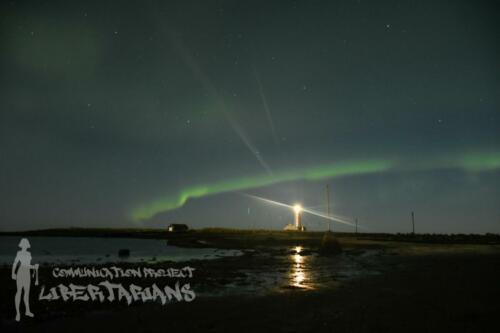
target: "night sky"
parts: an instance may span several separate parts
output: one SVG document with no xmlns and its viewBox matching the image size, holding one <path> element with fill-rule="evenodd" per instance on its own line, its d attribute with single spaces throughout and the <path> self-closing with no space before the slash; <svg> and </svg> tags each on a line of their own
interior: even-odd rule
<svg viewBox="0 0 500 333">
<path fill-rule="evenodd" d="M 170 223 L 186 223 L 192 227 L 281 228 L 293 218 L 291 210 L 247 196 L 252 195 L 288 204 L 298 203 L 325 213 L 325 184 L 331 184 L 332 212 L 350 222 L 356 217 L 367 232 L 411 232 L 410 211 L 415 211 L 417 232 L 473 233 L 500 232 L 500 33 L 499 6 L 493 1 L 353 1 L 64 1 L 2 1 L 0 8 L 0 230 L 79 226 L 96 227 L 163 227 Z M 303 220 L 308 229 L 326 230 L 325 219 L 305 214 Z M 333 230 L 352 231 L 353 227 L 334 222 Z"/>
</svg>

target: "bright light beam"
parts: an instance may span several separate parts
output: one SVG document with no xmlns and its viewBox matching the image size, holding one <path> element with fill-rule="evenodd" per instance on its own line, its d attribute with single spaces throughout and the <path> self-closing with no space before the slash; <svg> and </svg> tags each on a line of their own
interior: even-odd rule
<svg viewBox="0 0 500 333">
<path fill-rule="evenodd" d="M 267 99 L 264 93 L 264 89 L 259 75 L 255 66 L 253 66 L 253 69 L 259 90 L 259 92 L 266 115 L 269 125 L 274 142 L 276 146 L 279 146 L 279 140 L 276 131 L 272 115 L 268 104 Z"/>
<path fill-rule="evenodd" d="M 255 157 L 260 164 L 265 170 L 269 175 L 273 175 L 273 171 L 269 165 L 264 159 L 257 148 L 253 143 L 246 133 L 241 127 L 234 117 L 229 113 L 225 107 L 222 108 L 226 116 L 226 117 L 235 133 L 237 134 L 248 149 Z"/>
<path fill-rule="evenodd" d="M 337 222 L 351 226 L 355 226 L 356 225 L 351 222 L 350 222 L 345 219 L 333 214 L 330 214 L 331 216 L 321 213 L 317 211 L 310 210 L 306 208 L 304 208 L 303 211 L 304 212 L 329 220 L 336 222 Z M 364 228 L 362 225 L 361 227 L 358 223 L 358 228 Z"/>
<path fill-rule="evenodd" d="M 273 175 L 272 169 L 264 159 L 262 155 L 242 128 L 234 116 L 226 107 L 223 99 L 219 94 L 216 88 L 208 76 L 203 71 L 194 58 L 182 42 L 179 36 L 178 36 L 171 31 L 170 36 L 171 41 L 174 48 L 186 65 L 191 71 L 194 77 L 199 81 L 202 86 L 208 93 L 212 99 L 216 102 L 219 109 L 223 113 L 233 130 L 239 137 L 248 150 L 253 154 L 258 162 L 269 175 Z"/>
<path fill-rule="evenodd" d="M 329 220 L 355 227 L 355 224 L 352 223 L 346 220 L 334 215 L 330 216 L 328 216 L 319 212 L 307 209 L 302 207 L 300 211 L 316 216 Z M 242 195 L 268 203 L 279 206 L 284 207 L 286 207 L 295 210 L 297 206 L 293 205 L 290 205 L 276 201 L 244 193 L 242 193 Z M 358 225 L 358 229 L 360 227 L 359 223 Z"/>
</svg>

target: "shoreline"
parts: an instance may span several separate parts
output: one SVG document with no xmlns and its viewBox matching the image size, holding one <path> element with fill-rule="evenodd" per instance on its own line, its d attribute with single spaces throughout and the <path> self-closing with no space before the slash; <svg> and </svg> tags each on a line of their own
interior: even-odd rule
<svg viewBox="0 0 500 333">
<path fill-rule="evenodd" d="M 166 325 L 171 333 L 190 330 L 250 332 L 263 327 L 265 331 L 282 332 L 329 332 L 333 329 L 337 332 L 405 331 L 414 332 L 430 330 L 419 317 L 430 318 L 434 325 L 431 330 L 446 330 L 447 325 L 455 325 L 463 317 L 476 327 L 486 327 L 497 318 L 492 313 L 498 307 L 492 302 L 500 297 L 500 244 L 442 244 L 410 242 L 382 241 L 345 236 L 337 237 L 343 249 L 341 254 L 330 256 L 320 255 L 319 246 L 322 233 L 297 234 L 273 233 L 271 241 L 266 233 L 254 239 L 240 240 L 249 234 L 233 232 L 225 242 L 219 242 L 220 233 L 215 237 L 193 237 L 223 246 L 241 244 L 242 256 L 180 262 L 165 261 L 150 263 L 113 263 L 124 269 L 145 266 L 154 269 L 182 268 L 187 265 L 195 269 L 192 278 L 145 277 L 123 276 L 113 281 L 128 288 L 131 284 L 147 287 L 155 283 L 160 287 L 190 284 L 197 297 L 191 302 L 174 302 L 163 305 L 157 302 L 133 303 L 129 306 L 126 302 L 38 301 L 39 287 L 33 287 L 32 308 L 37 317 L 18 323 L 14 321 L 14 308 L 12 302 L 2 302 L 0 323 L 6 332 L 46 330 L 52 332 L 102 330 L 111 331 L 155 331 Z M 97 284 L 100 280 L 90 277 L 55 278 L 50 276 L 53 265 L 40 266 L 40 284 L 49 288 L 62 284 L 66 286 Z M 10 278 L 10 266 L 0 266 L 1 299 L 13 300 L 16 285 Z M 114 264 L 107 263 L 93 266 L 104 267 Z M 445 314 L 441 319 L 436 313 Z"/>
<path fill-rule="evenodd" d="M 175 302 L 164 306 L 149 302 L 128 306 L 122 303 L 102 304 L 80 302 L 56 304 L 46 303 L 47 308 L 35 307 L 36 318 L 19 323 L 13 322 L 13 307 L 5 305 L 1 320 L 6 332 L 13 331 L 36 331 L 40 329 L 53 332 L 63 332 L 71 327 L 73 332 L 83 332 L 94 329 L 116 332 L 125 330 L 144 331 L 155 331 L 167 325 L 170 332 L 196 330 L 249 332 L 260 327 L 265 331 L 286 332 L 318 331 L 327 332 L 333 329 L 337 332 L 406 331 L 410 332 L 433 331 L 447 331 L 451 328 L 457 331 L 472 331 L 486 327 L 496 321 L 496 295 L 500 295 L 500 287 L 497 283 L 500 273 L 500 251 L 496 250 L 490 253 L 459 252 L 416 254 L 379 254 L 376 265 L 380 270 L 378 274 L 365 274 L 341 281 L 333 286 L 312 289 L 296 288 L 283 288 L 262 294 L 228 294 L 199 296 L 192 302 Z M 222 260 L 205 263 L 203 279 L 213 276 L 211 288 L 216 289 L 223 285 L 231 283 L 240 267 L 250 265 L 259 270 L 269 264 L 276 268 L 273 256 L 270 262 L 256 260 L 251 256 L 246 256 L 243 261 Z M 360 253 L 357 258 L 365 265 L 369 264 Z"/>
</svg>

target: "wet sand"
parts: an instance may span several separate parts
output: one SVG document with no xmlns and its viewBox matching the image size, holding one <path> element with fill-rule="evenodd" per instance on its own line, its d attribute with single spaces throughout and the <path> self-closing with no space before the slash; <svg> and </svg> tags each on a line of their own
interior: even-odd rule
<svg viewBox="0 0 500 333">
<path fill-rule="evenodd" d="M 101 304 L 89 302 L 64 303 L 60 302 L 44 303 L 31 301 L 35 318 L 24 318 L 20 324 L 14 321 L 13 299 L 15 284 L 10 278 L 10 268 L 1 268 L 1 331 L 26 332 L 45 332 L 132 331 L 146 332 L 167 331 L 251 332 L 260 331 L 287 332 L 433 332 L 451 331 L 466 332 L 490 331 L 500 314 L 500 247 L 496 245 L 456 244 L 430 244 L 347 239 L 340 238 L 345 252 L 339 256 L 319 256 L 313 242 L 309 242 L 273 246 L 263 245 L 248 249 L 242 257 L 184 263 L 196 268 L 195 277 L 190 281 L 198 297 L 192 302 L 177 302 L 163 306 L 157 303 L 133 304 L 129 306 L 123 303 Z M 44 283 L 54 284 L 48 279 L 50 268 L 45 266 L 39 274 Z M 156 263 L 153 267 L 170 267 L 173 263 Z M 134 280 L 137 284 L 150 282 Z"/>
</svg>

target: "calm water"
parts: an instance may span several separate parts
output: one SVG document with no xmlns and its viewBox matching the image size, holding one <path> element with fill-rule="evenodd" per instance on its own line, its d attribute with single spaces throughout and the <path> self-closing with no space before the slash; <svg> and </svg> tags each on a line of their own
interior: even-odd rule
<svg viewBox="0 0 500 333">
<path fill-rule="evenodd" d="M 206 248 L 202 249 L 196 248 L 183 248 L 167 245 L 166 240 L 119 238 L 98 238 L 76 237 L 27 237 L 31 244 L 32 264 L 38 263 L 59 264 L 82 263 L 130 262 L 183 261 L 198 259 L 214 259 L 220 257 L 241 255 L 242 251 L 234 250 L 225 250 Z M 0 264 L 11 265 L 19 248 L 18 244 L 22 237 L 14 236 L 0 236 Z M 130 256 L 122 259 L 117 255 L 120 249 L 130 249 Z"/>
</svg>

